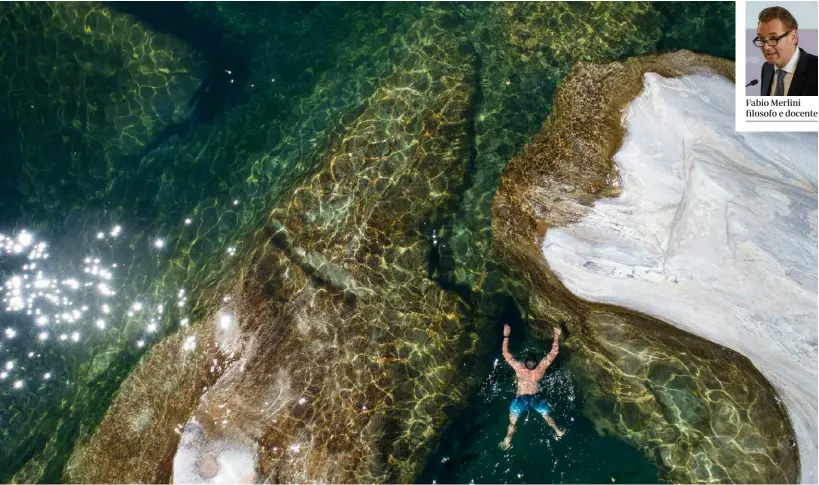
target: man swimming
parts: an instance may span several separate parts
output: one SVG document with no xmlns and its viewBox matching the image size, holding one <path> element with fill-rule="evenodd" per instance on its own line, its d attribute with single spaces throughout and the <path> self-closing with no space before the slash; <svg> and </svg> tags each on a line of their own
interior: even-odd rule
<svg viewBox="0 0 819 485">
<path fill-rule="evenodd" d="M 509 325 L 504 325 L 504 335 L 502 349 L 502 353 L 507 363 L 514 369 L 517 379 L 517 394 L 510 407 L 510 422 L 506 436 L 500 444 L 501 448 L 505 450 L 511 448 L 511 440 L 516 428 L 516 423 L 521 414 L 529 407 L 533 408 L 544 418 L 546 422 L 555 432 L 558 441 L 565 432 L 558 428 L 554 421 L 548 414 L 549 408 L 543 399 L 536 395 L 539 390 L 538 382 L 544 375 L 546 370 L 558 354 L 559 336 L 562 329 L 554 327 L 554 339 L 552 348 L 548 355 L 538 363 L 533 355 L 527 355 L 523 363 L 516 360 L 511 354 L 508 349 L 509 336 L 511 332 Z"/>
</svg>

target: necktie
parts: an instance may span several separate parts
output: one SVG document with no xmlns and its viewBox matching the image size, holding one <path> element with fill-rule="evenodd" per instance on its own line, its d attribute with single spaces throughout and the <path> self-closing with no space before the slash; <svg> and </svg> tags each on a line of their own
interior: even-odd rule
<svg viewBox="0 0 819 485">
<path fill-rule="evenodd" d="M 776 85 L 774 93 L 774 96 L 784 96 L 784 78 L 787 72 L 782 69 L 778 69 L 776 75 L 777 73 L 776 80 Z"/>
</svg>

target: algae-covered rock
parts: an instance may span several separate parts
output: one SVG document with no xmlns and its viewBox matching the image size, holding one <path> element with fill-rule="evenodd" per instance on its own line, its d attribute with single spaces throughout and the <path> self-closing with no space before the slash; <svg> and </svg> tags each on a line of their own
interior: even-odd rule
<svg viewBox="0 0 819 485">
<path fill-rule="evenodd" d="M 793 483 L 799 472 L 799 458 L 793 431 L 784 406 L 771 385 L 747 359 L 732 350 L 691 335 L 653 319 L 611 308 L 590 308 L 585 317 L 582 336 L 570 343 L 571 357 L 568 362 L 573 374 L 579 378 L 586 399 L 583 411 L 599 428 L 637 446 L 657 462 L 665 477 L 676 482 L 703 483 L 735 481 Z"/>
<path fill-rule="evenodd" d="M 152 349 L 123 383 L 116 398 L 93 435 L 78 443 L 64 471 L 63 479 L 70 483 L 166 483 L 171 472 L 170 462 L 191 409 L 196 403 L 198 397 L 220 374 L 214 367 L 229 360 L 217 347 L 212 325 L 201 325 L 194 329 L 183 330 L 165 340 Z"/>
<path fill-rule="evenodd" d="M 542 130 L 507 167 L 493 205 L 493 254 L 508 267 L 520 288 L 522 303 L 530 312 L 538 330 L 546 333 L 553 324 L 566 319 L 570 334 L 566 344 L 571 354 L 568 363 L 586 391 L 586 412 L 601 430 L 606 430 L 637 446 L 662 467 L 668 480 L 687 483 L 722 481 L 755 482 L 793 482 L 798 478 L 800 462 L 790 421 L 773 388 L 746 358 L 721 346 L 686 333 L 656 319 L 610 306 L 593 304 L 575 297 L 563 286 L 546 263 L 540 249 L 547 229 L 572 224 L 590 211 L 595 199 L 619 195 L 619 179 L 612 159 L 625 137 L 625 107 L 641 92 L 644 72 L 654 72 L 669 78 L 699 72 L 715 73 L 733 80 L 733 63 L 684 51 L 671 54 L 641 57 L 608 64 L 579 63 L 565 80 L 554 101 L 553 110 Z"/>
<path fill-rule="evenodd" d="M 658 11 L 656 4 L 636 2 L 485 2 L 461 8 L 466 24 L 466 32 L 478 55 L 479 95 L 473 108 L 474 149 L 471 154 L 474 170 L 462 198 L 463 202 L 451 225 L 438 230 L 446 246 L 441 252 L 452 256 L 453 263 L 443 276 L 477 290 L 482 288 L 490 256 L 491 204 L 504 166 L 538 130 L 550 108 L 554 91 L 571 67 L 578 61 L 607 61 L 654 51 L 668 19 Z"/>
<path fill-rule="evenodd" d="M 573 60 L 599 61 L 603 59 L 617 59 L 626 54 L 643 54 L 651 51 L 662 35 L 661 26 L 664 16 L 649 2 L 612 3 L 608 2 L 505 2 L 495 4 L 495 8 L 505 24 L 510 42 L 517 47 L 520 56 L 525 56 L 542 66 L 557 65 Z"/>
<path fill-rule="evenodd" d="M 463 330 L 463 316 L 456 296 L 426 283 L 426 239 L 422 225 L 447 203 L 465 168 L 464 145 L 456 141 L 464 136 L 471 89 L 469 53 L 455 39 L 439 31 L 431 42 L 399 64 L 324 158 L 323 168 L 294 190 L 292 198 L 272 212 L 268 228 L 259 234 L 260 246 L 236 293 L 240 326 L 258 347 L 244 354 L 245 371 L 220 381 L 195 414 L 197 422 L 217 423 L 221 416 L 213 410 L 224 404 L 245 434 L 260 445 L 259 474 L 269 481 L 412 481 L 445 421 L 444 408 L 460 403 L 468 382 L 458 379 L 460 363 L 476 350 L 473 336 Z M 419 23 L 414 32 L 435 32 L 434 16 Z M 449 75 L 435 79 L 427 73 L 440 71 L 440 63 L 448 63 Z M 217 426 L 203 440 L 224 439 Z M 265 403 L 261 412 L 242 403 Z M 259 382 L 258 375 L 287 377 Z"/>
<path fill-rule="evenodd" d="M 315 163 L 316 168 L 271 213 L 247 246 L 252 249 L 229 293 L 230 301 L 210 321 L 196 324 L 214 329 L 216 345 L 227 360 L 217 360 L 211 370 L 218 377 L 202 394 L 203 377 L 193 369 L 149 372 L 150 362 L 174 364 L 167 356 L 177 355 L 186 340 L 181 337 L 152 349 L 127 381 L 99 430 L 72 458 L 69 479 L 86 481 L 94 477 L 115 477 L 124 472 L 116 462 L 123 452 L 131 456 L 133 482 L 160 479 L 207 481 L 219 476 L 280 482 L 412 482 L 447 419 L 447 411 L 461 404 L 471 381 L 461 374 L 479 348 L 463 303 L 427 279 L 427 252 L 429 248 L 424 225 L 452 202 L 452 193 L 462 184 L 468 158 L 465 155 L 466 116 L 473 94 L 471 51 L 458 37 L 440 28 L 448 15 L 432 6 L 422 20 L 411 23 L 403 57 L 356 112 L 348 117 Z M 151 431 L 138 435 L 121 432 L 121 424 L 137 422 Z M 178 430 L 181 435 L 181 444 L 174 455 L 167 453 L 180 443 L 180 435 L 173 433 L 185 408 L 191 419 Z M 182 382 L 197 382 L 174 391 L 163 384 L 173 375 Z M 238 475 L 224 475 L 229 467 L 255 465 Z M 214 352 L 201 349 L 197 362 L 207 362 Z M 190 402 L 202 396 L 195 411 Z M 118 438 L 118 446 L 104 446 Z"/>
<path fill-rule="evenodd" d="M 75 441 L 87 442 L 88 434 L 94 432 L 121 383 L 143 351 L 175 329 L 185 317 L 197 322 L 217 310 L 223 292 L 252 249 L 246 238 L 267 219 L 270 209 L 287 197 L 295 184 L 324 161 L 327 146 L 360 114 L 357 110 L 393 68 L 393 63 L 415 50 L 415 44 L 403 42 L 424 12 L 416 5 L 402 4 L 403 14 L 364 16 L 359 9 L 335 10 L 343 15 L 321 14 L 342 26 L 327 38 L 303 31 L 310 44 L 291 38 L 279 43 L 274 37 L 298 28 L 287 24 L 295 15 L 267 18 L 275 35 L 266 36 L 264 44 L 250 53 L 252 72 L 246 83 L 230 92 L 232 101 L 209 123 L 184 123 L 186 131 L 141 154 L 119 157 L 101 192 L 94 186 L 70 187 L 66 200 L 60 193 L 47 194 L 44 204 L 60 199 L 59 209 L 43 208 L 37 201 L 28 204 L 24 222 L 45 226 L 54 219 L 58 222 L 48 228 L 65 237 L 50 241 L 55 253 L 42 270 L 67 275 L 77 270 L 78 258 L 90 254 L 120 265 L 110 285 L 118 292 L 109 302 L 111 314 L 104 316 L 108 326 L 79 348 L 50 355 L 50 363 L 67 385 L 47 388 L 32 396 L 2 390 L 10 430 L 2 446 L 6 467 L 0 467 L 0 475 L 10 479 L 19 471 L 19 481 L 58 481 Z M 3 22 L 24 14 L 26 25 L 51 17 L 49 6 L 34 4 L 29 10 L 8 6 Z M 47 162 L 34 178 L 58 193 L 61 186 L 49 181 L 66 165 Z M 165 313 L 127 315 L 129 307 L 138 300 L 153 308 L 165 304 Z M 134 21 L 119 8 L 109 13 L 117 25 Z M 96 231 L 108 232 L 116 225 L 122 225 L 120 237 L 99 239 Z M 91 296 L 87 304 L 97 310 L 103 302 Z M 156 321 L 158 332 L 146 332 L 151 317 Z M 159 237 L 165 242 L 161 251 L 153 245 Z M 283 66 L 299 74 L 283 76 Z M 110 356 L 93 364 L 89 361 L 99 355 Z M 187 291 L 184 301 L 177 300 L 178 291 Z M 233 59 L 238 61 L 248 53 L 240 50 Z M 98 167 L 98 159 L 86 161 L 88 166 Z M 226 43 L 213 41 L 226 50 Z"/>
</svg>

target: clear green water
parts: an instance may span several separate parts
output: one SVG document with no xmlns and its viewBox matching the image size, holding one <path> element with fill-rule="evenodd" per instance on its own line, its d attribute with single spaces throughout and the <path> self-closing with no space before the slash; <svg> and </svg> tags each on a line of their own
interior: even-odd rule
<svg viewBox="0 0 819 485">
<path fill-rule="evenodd" d="M 431 5 L 386 3 L 105 5 L 0 3 L 0 92 L 9 93 L 0 104 L 0 233 L 16 240 L 24 229 L 48 244 L 48 259 L 37 259 L 38 268 L 22 269 L 32 261 L 11 249 L 0 253 L 0 284 L 27 273 L 33 280 L 40 269 L 59 285 L 83 317 L 37 326 L 35 316 L 11 309 L 12 291 L 4 285 L 4 310 L 0 318 L 0 366 L 12 365 L 0 382 L 0 481 L 59 482 L 75 443 L 94 432 L 121 383 L 148 349 L 188 320 L 205 314 L 220 302 L 206 299 L 236 273 L 248 238 L 269 211 L 313 167 L 322 152 L 413 45 L 412 21 L 442 14 Z M 604 61 L 683 47 L 728 58 L 733 56 L 733 2 L 683 2 L 650 4 L 555 4 L 541 11 L 521 4 L 444 4 L 441 27 L 455 32 L 473 54 L 476 91 L 473 100 L 469 173 L 452 174 L 467 181 L 457 205 L 432 222 L 447 243 L 434 263 L 436 279 L 468 299 L 488 255 L 491 199 L 504 165 L 540 128 L 559 82 L 577 60 Z M 458 482 L 655 482 L 658 475 L 653 463 L 615 438 L 601 438 L 582 416 L 582 393 L 558 360 L 546 378 L 545 394 L 554 408 L 554 419 L 570 433 L 558 444 L 537 415 L 522 419 L 510 454 L 496 448 L 505 430 L 514 387 L 510 370 L 492 365 L 499 355 L 501 322 L 518 318 L 510 313 L 492 317 L 499 328 L 484 337 L 489 352 L 475 369 L 482 382 L 464 410 L 455 417 L 419 481 Z M 86 278 L 95 265 L 112 271 L 111 295 L 97 291 L 100 277 L 94 274 L 94 286 L 71 290 L 65 280 Z M 548 342 L 513 339 L 513 351 L 548 347 Z M 58 304 L 44 303 L 37 308 L 54 316 L 62 312 Z M 522 325 L 515 323 L 515 337 L 525 335 Z M 137 301 L 145 307 L 128 317 Z M 209 82 L 209 92 L 196 91 Z"/>
</svg>

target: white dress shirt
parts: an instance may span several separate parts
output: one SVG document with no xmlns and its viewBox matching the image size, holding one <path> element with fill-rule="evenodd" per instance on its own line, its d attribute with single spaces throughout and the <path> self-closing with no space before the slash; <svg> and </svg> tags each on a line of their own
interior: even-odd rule
<svg viewBox="0 0 819 485">
<path fill-rule="evenodd" d="M 783 79 L 784 85 L 784 95 L 787 96 L 790 85 L 794 75 L 795 70 L 800 54 L 799 48 L 797 47 L 796 51 L 788 63 L 782 68 L 786 73 Z M 774 71 L 773 79 L 771 83 L 769 95 L 773 96 L 775 90 L 777 78 L 777 72 L 779 69 L 774 65 L 775 70 Z"/>
</svg>

